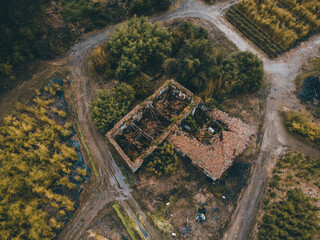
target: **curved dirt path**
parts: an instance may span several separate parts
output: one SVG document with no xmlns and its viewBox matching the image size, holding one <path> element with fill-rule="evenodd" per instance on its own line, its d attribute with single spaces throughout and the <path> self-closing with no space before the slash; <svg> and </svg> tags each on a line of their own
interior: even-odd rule
<svg viewBox="0 0 320 240">
<path fill-rule="evenodd" d="M 263 128 L 263 136 L 261 150 L 256 161 L 251 179 L 243 193 L 240 199 L 229 229 L 223 239 L 232 240 L 247 239 L 251 231 L 267 179 L 267 169 L 271 167 L 271 157 L 280 154 L 283 147 L 289 146 L 314 156 L 320 156 L 319 151 L 289 135 L 282 125 L 279 115 L 279 108 L 285 106 L 289 108 L 300 104 L 293 94 L 294 86 L 293 81 L 302 65 L 316 53 L 315 49 L 320 46 L 320 35 L 311 38 L 308 42 L 272 61 L 268 59 L 265 55 L 231 26 L 223 17 L 223 13 L 234 1 L 219 3 L 213 6 L 207 6 L 198 1 L 186 0 L 176 11 L 154 17 L 151 21 L 158 21 L 186 17 L 195 17 L 202 18 L 215 25 L 242 51 L 247 50 L 259 55 L 264 62 L 267 79 L 270 84 L 270 93 L 266 104 L 266 115 Z M 108 203 L 115 200 L 128 200 L 128 203 L 123 204 L 128 213 L 132 211 L 144 216 L 136 201 L 132 198 L 129 187 L 125 182 L 120 170 L 113 159 L 103 137 L 95 128 L 89 114 L 88 106 L 91 91 L 90 82 L 87 76 L 87 69 L 86 60 L 91 49 L 107 40 L 106 31 L 101 31 L 87 37 L 72 48 L 67 60 L 73 81 L 73 87 L 79 123 L 89 148 L 99 172 L 99 177 L 93 177 L 84 191 L 90 191 L 88 198 L 83 201 L 60 235 L 58 239 L 78 239 L 88 226 L 99 211 Z M 149 234 L 147 238 L 161 239 L 145 218 L 144 226 Z"/>
<path fill-rule="evenodd" d="M 119 168 L 116 164 L 110 152 L 103 136 L 96 129 L 90 116 L 88 104 L 91 100 L 92 91 L 89 79 L 87 75 L 87 59 L 89 54 L 92 49 L 108 39 L 107 31 L 101 31 L 87 37 L 72 48 L 67 59 L 67 65 L 71 72 L 72 86 L 77 116 L 82 132 L 99 173 L 99 177 L 92 177 L 86 189 L 88 197 L 81 202 L 78 208 L 58 238 L 68 240 L 75 239 L 79 239 L 94 218 L 103 207 L 110 202 L 116 200 L 121 202 L 125 200 L 129 202 L 122 205 L 134 219 L 134 213 L 140 213 L 141 216 L 144 216 L 140 208 L 131 195 L 131 191 L 124 178 Z M 157 233 L 147 221 L 144 217 L 145 222 L 143 223 L 147 228 L 146 239 L 160 239 Z M 142 225 L 140 230 L 144 231 Z M 137 219 L 137 224 L 141 223 Z"/>
</svg>

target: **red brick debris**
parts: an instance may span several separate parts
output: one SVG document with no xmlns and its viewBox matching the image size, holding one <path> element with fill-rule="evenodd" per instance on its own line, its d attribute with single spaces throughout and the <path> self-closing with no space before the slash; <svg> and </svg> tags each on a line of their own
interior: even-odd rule
<svg viewBox="0 0 320 240">
<path fill-rule="evenodd" d="M 216 109 L 210 113 L 210 117 L 214 120 L 219 120 L 225 123 L 228 127 L 228 131 L 223 130 L 221 133 L 221 137 L 214 136 L 209 141 L 211 145 L 206 145 L 197 140 L 195 137 L 191 138 L 184 132 L 178 133 L 178 129 L 167 139 L 174 144 L 177 150 L 186 155 L 191 159 L 194 164 L 203 169 L 206 174 L 214 180 L 219 179 L 227 168 L 231 166 L 233 159 L 241 153 L 246 147 L 250 140 L 250 136 L 254 134 L 254 129 L 244 123 L 239 119 L 227 116 L 229 114 Z"/>
<path fill-rule="evenodd" d="M 189 136 L 189 133 L 181 131 L 180 123 L 200 104 L 201 99 L 195 96 L 188 90 L 178 83 L 173 80 L 168 80 L 165 84 L 156 91 L 153 95 L 137 106 L 124 117 L 107 133 L 107 137 L 111 143 L 126 162 L 133 172 L 140 168 L 146 158 L 166 139 L 174 144 L 177 150 L 181 153 L 188 156 L 194 164 L 202 169 L 210 177 L 214 180 L 219 179 L 227 168 L 231 166 L 233 159 L 246 149 L 250 139 L 250 136 L 254 134 L 254 130 L 249 126 L 237 118 L 231 117 L 226 113 L 216 109 L 209 113 L 209 117 L 214 121 L 219 121 L 224 123 L 227 127 L 220 132 L 213 135 L 205 144 L 201 142 L 195 137 Z M 160 113 L 171 122 L 160 135 L 153 139 L 149 146 L 141 152 L 140 156 L 130 159 L 125 150 L 121 148 L 115 139 L 123 134 L 123 131 L 138 119 L 142 119 L 145 109 L 152 106 L 158 109 Z M 188 105 L 185 107 L 179 104 L 179 100 L 175 101 L 171 99 L 168 102 L 170 96 L 166 97 L 166 92 L 171 86 L 178 94 L 181 99 L 187 99 Z M 143 128 L 148 128 L 148 125 L 156 127 L 157 123 L 145 124 Z M 149 129 L 142 134 L 149 134 L 148 136 L 154 132 Z M 180 108 L 185 109 L 182 111 L 177 111 L 176 105 Z M 156 102 L 160 95 L 161 101 Z"/>
</svg>

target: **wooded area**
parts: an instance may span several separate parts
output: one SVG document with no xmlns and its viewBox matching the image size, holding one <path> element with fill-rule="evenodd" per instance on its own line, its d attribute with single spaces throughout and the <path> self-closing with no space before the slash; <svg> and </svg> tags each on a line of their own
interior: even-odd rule
<svg viewBox="0 0 320 240">
<path fill-rule="evenodd" d="M 135 14 L 141 15 L 145 15 L 165 10 L 169 7 L 171 0 L 136 0 L 120 1 L 114 0 L 110 1 L 72 0 L 63 0 L 59 2 L 50 2 L 42 0 L 32 0 L 28 1 L 20 0 L 14 1 L 4 0 L 0 2 L 0 29 L 1 33 L 0 40 L 0 86 L 4 91 L 4 87 L 10 88 L 16 85 L 14 81 L 16 70 L 27 64 L 32 60 L 52 58 L 65 52 L 69 49 L 70 45 L 83 33 L 107 26 L 108 24 L 120 22 Z M 50 9 L 50 14 L 47 10 Z"/>
<path fill-rule="evenodd" d="M 117 79 L 134 85 L 143 78 L 142 72 L 151 72 L 153 76 L 161 73 L 166 75 L 169 78 L 175 78 L 185 86 L 202 97 L 207 99 L 213 97 L 220 100 L 223 100 L 232 94 L 239 94 L 257 92 L 263 84 L 264 78 L 262 61 L 256 56 L 249 52 L 239 52 L 231 55 L 214 48 L 208 34 L 207 30 L 202 27 L 186 22 L 177 27 L 161 27 L 160 25 L 151 23 L 145 18 L 134 17 L 126 23 L 117 28 L 108 43 L 95 49 L 90 58 L 90 64 L 97 73 L 104 76 L 105 79 Z M 144 80 L 144 84 L 148 89 L 150 84 Z"/>
</svg>

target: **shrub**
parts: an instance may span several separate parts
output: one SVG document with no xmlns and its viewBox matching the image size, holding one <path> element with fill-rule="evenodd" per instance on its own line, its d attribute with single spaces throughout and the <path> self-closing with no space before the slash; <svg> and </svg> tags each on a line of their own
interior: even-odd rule
<svg viewBox="0 0 320 240">
<path fill-rule="evenodd" d="M 149 96 L 153 93 L 154 89 L 153 83 L 148 79 L 143 77 L 140 77 L 136 78 L 133 84 L 133 88 L 135 89 L 136 97 L 142 99 L 144 99 Z"/>
<path fill-rule="evenodd" d="M 110 69 L 111 69 L 111 56 L 105 52 L 105 46 L 97 46 L 99 47 L 95 48 L 89 58 L 89 65 L 99 74 L 106 74 L 104 73 Z"/>
<path fill-rule="evenodd" d="M 165 143 L 161 146 L 149 157 L 150 159 L 149 163 L 147 165 L 146 170 L 155 174 L 158 176 L 168 175 L 173 173 L 176 171 L 178 162 L 178 158 L 175 152 L 174 151 L 174 145 L 170 143 Z"/>
<path fill-rule="evenodd" d="M 94 123 L 101 133 L 105 134 L 109 130 L 113 127 L 113 125 L 119 121 L 128 111 L 134 98 L 134 91 L 131 86 L 124 83 L 122 83 L 117 86 L 113 89 L 113 94 L 108 93 L 107 91 L 103 91 L 96 97 L 94 101 L 90 103 L 90 110 Z"/>
</svg>

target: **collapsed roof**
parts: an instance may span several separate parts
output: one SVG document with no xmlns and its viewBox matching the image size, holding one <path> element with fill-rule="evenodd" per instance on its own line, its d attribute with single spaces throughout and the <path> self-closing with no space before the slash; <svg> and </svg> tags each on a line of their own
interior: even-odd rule
<svg viewBox="0 0 320 240">
<path fill-rule="evenodd" d="M 193 164 L 203 169 L 206 175 L 215 180 L 221 177 L 223 173 L 228 167 L 232 165 L 232 160 L 244 150 L 249 142 L 250 136 L 254 133 L 253 129 L 239 119 L 230 117 L 225 113 L 219 110 L 215 109 L 211 111 L 201 103 L 201 99 L 195 96 L 188 90 L 178 83 L 173 80 L 169 80 L 151 96 L 132 110 L 122 119 L 107 133 L 107 137 L 111 143 L 126 162 L 134 173 L 142 165 L 144 161 L 163 141 L 167 140 L 175 145 L 176 150 L 182 155 L 190 158 Z"/>
</svg>

